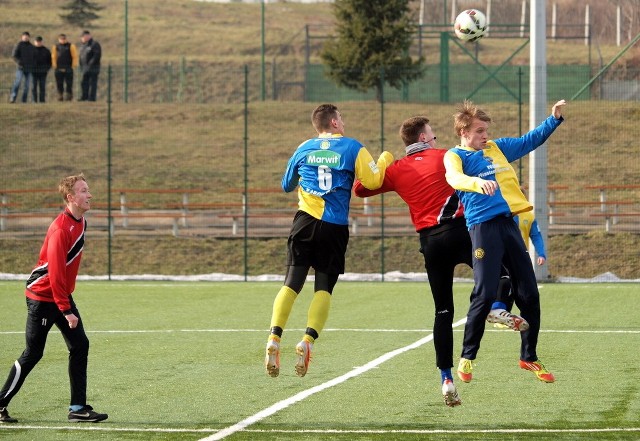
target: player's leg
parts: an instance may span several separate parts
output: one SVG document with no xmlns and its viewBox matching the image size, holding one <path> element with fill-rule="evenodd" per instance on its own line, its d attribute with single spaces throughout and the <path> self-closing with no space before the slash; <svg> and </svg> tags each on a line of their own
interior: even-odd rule
<svg viewBox="0 0 640 441">
<path fill-rule="evenodd" d="M 520 367 L 533 372 L 540 381 L 551 383 L 555 381 L 554 375 L 546 369 L 537 356 L 537 345 L 540 326 L 540 299 L 534 270 L 528 253 L 523 241 L 517 241 L 519 231 L 516 227 L 505 232 L 505 239 L 508 245 L 505 256 L 512 279 L 514 300 L 520 310 L 522 317 L 529 322 L 529 329 L 521 334 L 521 342 Z"/>
<path fill-rule="evenodd" d="M 325 325 L 329 315 L 331 300 L 331 295 L 334 287 L 337 282 L 339 274 L 332 274 L 316 271 L 315 275 L 314 296 L 309 307 L 307 321 L 307 326 L 303 340 L 313 344 L 318 337 Z"/>
<path fill-rule="evenodd" d="M 28 312 L 25 331 L 26 347 L 18 360 L 16 360 L 11 368 L 6 381 L 0 392 L 0 408 L 7 407 L 12 398 L 18 393 L 26 378 L 42 357 L 44 352 L 48 333 L 55 321 L 55 317 L 59 312 L 55 303 L 43 302 L 27 299 Z"/>
<path fill-rule="evenodd" d="M 528 253 L 523 242 L 517 240 L 519 231 L 517 227 L 505 229 L 505 264 L 508 268 L 511 278 L 513 296 L 522 316 L 529 324 L 529 330 L 522 333 L 522 349 L 521 358 L 526 361 L 535 361 L 537 357 L 536 352 L 537 342 L 540 326 L 540 299 L 534 270 Z"/>
<path fill-rule="evenodd" d="M 291 312 L 294 303 L 305 282 L 309 270 L 309 266 L 288 266 L 284 285 L 281 287 L 274 300 L 270 325 L 270 333 L 267 344 L 265 359 L 265 368 L 269 376 L 276 377 L 279 375 L 280 362 L 279 358 L 280 354 L 280 343 L 283 332 Z"/>
<path fill-rule="evenodd" d="M 428 236 L 420 235 L 421 251 L 424 255 L 425 265 L 434 302 L 435 314 L 433 328 L 433 338 L 436 355 L 436 364 L 440 371 L 441 379 L 441 390 L 445 404 L 451 408 L 462 403 L 453 379 L 452 371 L 453 363 L 453 331 L 452 327 L 454 312 L 453 291 L 452 287 L 455 264 L 454 257 L 456 249 L 455 242 L 455 237 L 450 237 L 448 241 L 445 233 Z M 468 237 L 468 233 L 464 230 L 464 234 Z M 443 245 L 448 242 L 449 247 Z"/>
<path fill-rule="evenodd" d="M 78 322 L 76 327 L 71 329 L 64 315 L 60 314 L 56 320 L 56 324 L 62 335 L 69 351 L 69 366 L 68 370 L 69 374 L 71 390 L 70 404 L 72 410 L 78 410 L 86 405 L 87 373 L 89 346 L 89 340 L 84 329 L 83 322 L 78 310 L 72 300 L 71 307 L 72 312 L 78 317 Z"/>
<path fill-rule="evenodd" d="M 323 330 L 329 315 L 332 291 L 338 278 L 338 274 L 329 274 L 316 271 L 315 276 L 314 295 L 308 310 L 306 331 L 301 340 L 296 346 L 296 359 L 295 370 L 297 375 L 301 377 L 305 376 L 308 369 L 312 351 L 315 341 Z"/>
<path fill-rule="evenodd" d="M 454 314 L 453 289 L 453 276 L 455 265 L 450 258 L 454 247 L 444 246 L 447 241 L 443 233 L 434 235 L 421 235 L 420 240 L 421 246 L 420 251 L 424 257 L 426 270 L 435 308 L 433 329 L 436 358 L 436 365 L 441 371 L 443 381 L 447 378 L 451 378 L 451 369 L 453 365 L 453 333 L 452 326 Z"/>
<path fill-rule="evenodd" d="M 510 311 L 513 301 L 511 294 L 511 283 L 510 278 L 508 272 L 503 265 L 497 292 L 496 300 L 492 306 L 492 309 L 504 309 Z"/>
<path fill-rule="evenodd" d="M 324 327 L 329 315 L 332 292 L 340 274 L 344 273 L 345 267 L 345 257 L 349 236 L 348 226 L 317 221 L 314 230 L 312 256 L 311 264 L 315 270 L 314 296 L 308 310 L 307 327 L 301 341 L 296 346 L 297 358 L 295 368 L 296 374 L 301 377 L 305 376 L 308 369 L 312 349 L 315 341 Z"/>
<path fill-rule="evenodd" d="M 487 321 L 494 324 L 494 327 L 506 329 L 510 329 L 516 331 L 525 331 L 529 326 L 528 322 L 518 315 L 511 313 L 513 302 L 513 297 L 510 276 L 503 264 L 501 272 L 496 299 L 492 305 L 491 310 L 487 317 Z"/>
<path fill-rule="evenodd" d="M 471 361 L 476 358 L 484 332 L 486 318 L 495 299 L 499 281 L 503 255 L 504 251 L 503 247 L 501 231 L 504 221 L 500 218 L 475 225 L 470 229 L 472 248 L 474 281 L 475 285 L 471 297 L 464 334 L 461 358 L 458 368 L 458 375 L 461 380 L 468 382 L 472 380 L 471 369 Z M 511 218 L 504 218 L 512 223 Z"/>
<path fill-rule="evenodd" d="M 272 377 L 278 377 L 280 364 L 279 358 L 280 352 L 280 341 L 286 324 L 297 296 L 304 286 L 312 260 L 312 240 L 314 233 L 314 226 L 317 220 L 303 212 L 298 212 L 293 221 L 287 244 L 287 272 L 284 285 L 280 289 L 274 301 L 270 326 L 270 333 L 266 347 L 265 366 L 268 375 Z"/>
</svg>

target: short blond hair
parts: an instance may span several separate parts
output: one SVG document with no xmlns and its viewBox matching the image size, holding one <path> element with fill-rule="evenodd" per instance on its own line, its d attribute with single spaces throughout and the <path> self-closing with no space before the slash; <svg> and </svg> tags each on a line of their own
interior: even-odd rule
<svg viewBox="0 0 640 441">
<path fill-rule="evenodd" d="M 61 179 L 59 184 L 58 189 L 65 203 L 67 203 L 67 195 L 74 194 L 73 188 L 76 183 L 81 180 L 86 182 L 86 179 L 83 173 L 79 173 L 81 174 L 69 176 Z"/>
<path fill-rule="evenodd" d="M 457 136 L 461 136 L 462 130 L 468 130 L 473 123 L 474 118 L 484 122 L 491 123 L 491 118 L 487 113 L 472 102 L 468 100 L 465 100 L 458 108 L 454 116 L 454 130 Z"/>
</svg>

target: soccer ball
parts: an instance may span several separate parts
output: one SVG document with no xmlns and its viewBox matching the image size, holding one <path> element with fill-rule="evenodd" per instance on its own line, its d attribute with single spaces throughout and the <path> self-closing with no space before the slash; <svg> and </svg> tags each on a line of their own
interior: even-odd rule
<svg viewBox="0 0 640 441">
<path fill-rule="evenodd" d="M 485 15 L 481 11 L 474 9 L 463 10 L 456 18 L 454 25 L 454 30 L 457 37 L 462 40 L 473 42 L 483 37 L 487 26 Z"/>
</svg>

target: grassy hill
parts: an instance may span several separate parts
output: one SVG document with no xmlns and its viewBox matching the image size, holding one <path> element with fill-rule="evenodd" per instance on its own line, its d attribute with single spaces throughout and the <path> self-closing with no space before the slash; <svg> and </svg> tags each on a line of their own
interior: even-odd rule
<svg viewBox="0 0 640 441">
<path fill-rule="evenodd" d="M 128 58 L 131 63 L 178 62 L 184 57 L 193 60 L 240 66 L 249 63 L 259 63 L 261 59 L 261 26 L 262 16 L 260 4 L 212 3 L 184 0 L 157 1 L 153 0 L 128 1 Z M 309 27 L 312 36 L 318 37 L 330 34 L 334 22 L 331 3 L 306 4 L 282 2 L 265 3 L 265 53 L 267 61 L 303 59 L 305 47 L 305 26 Z M 64 24 L 59 17 L 67 0 L 5 0 L 0 3 L 0 63 L 12 64 L 10 58 L 11 50 L 24 30 L 29 30 L 33 36 L 42 34 L 46 46 L 51 46 L 60 32 L 68 34 L 70 41 L 79 44 L 81 29 Z M 103 46 L 105 64 L 121 65 L 124 60 L 125 32 L 125 10 L 124 1 L 94 1 L 105 8 L 99 12 L 100 18 L 90 27 L 95 37 Z M 549 43 L 548 54 L 550 64 L 586 64 L 589 56 L 581 40 L 562 40 Z M 487 38 L 479 46 L 487 64 L 498 64 L 521 42 Z M 593 43 L 599 45 L 593 59 L 600 55 L 605 62 L 613 57 L 619 49 L 596 36 Z M 573 13 L 572 2 L 577 8 L 583 4 L 577 0 L 560 2 L 560 22 L 574 23 L 577 15 Z M 519 23 L 520 1 L 513 1 L 506 5 L 512 12 L 511 21 L 499 23 Z M 428 11 L 426 23 L 441 23 L 440 7 Z M 322 40 L 314 39 L 311 43 L 311 62 L 318 61 L 317 52 Z M 505 15 L 496 10 L 496 17 Z M 434 47 L 437 54 L 437 43 Z"/>
<path fill-rule="evenodd" d="M 108 160 L 113 169 L 113 187 L 185 187 L 205 189 L 193 202 L 206 202 L 238 198 L 227 189 L 243 186 L 243 147 L 246 136 L 248 145 L 250 186 L 277 187 L 286 160 L 300 141 L 314 135 L 308 117 L 315 104 L 292 101 L 250 101 L 248 131 L 244 133 L 244 109 L 237 97 L 229 102 L 197 103 L 138 102 L 131 104 L 114 103 L 110 131 L 106 102 L 18 106 L 0 102 L 0 151 L 3 167 L 0 188 L 50 188 L 62 175 L 82 170 L 88 175 L 95 201 L 106 202 Z M 129 2 L 129 61 L 138 67 L 160 66 L 168 62 L 179 64 L 183 58 L 199 62 L 213 78 L 211 87 L 228 94 L 244 63 L 260 64 L 260 5 L 202 3 L 189 0 L 171 1 L 138 0 Z M 566 122 L 549 143 L 549 184 L 567 186 L 560 196 L 563 200 L 597 200 L 597 192 L 586 192 L 584 186 L 605 183 L 637 183 L 638 170 L 636 125 L 640 112 L 636 102 L 576 101 L 566 107 Z M 114 272 L 122 274 L 157 273 L 190 274 L 237 271 L 242 268 L 241 246 L 234 241 L 203 238 L 116 238 L 114 244 L 117 262 Z M 605 235 L 597 232 L 585 235 L 564 234 L 550 238 L 550 272 L 554 275 L 594 276 L 610 269 L 623 278 L 639 277 L 638 234 Z M 379 104 L 374 102 L 340 102 L 349 134 L 363 141 L 374 153 L 387 148 L 398 157 L 404 154 L 396 133 L 401 120 L 413 114 L 428 114 L 442 148 L 457 143 L 450 124 L 455 104 L 419 103 L 386 103 L 382 123 Z M 304 56 L 304 27 L 307 23 L 328 31 L 333 20 L 329 4 L 269 3 L 266 7 L 266 59 L 299 64 Z M 70 29 L 57 17 L 65 0 L 40 1 L 32 0 L 7 0 L 0 2 L 0 67 L 13 74 L 9 53 L 23 30 L 43 35 L 49 47 L 59 32 L 66 32 L 76 43 L 81 29 Z M 104 48 L 105 64 L 122 65 L 124 58 L 124 4 L 104 1 L 100 19 L 91 29 Z M 0 241 L 0 272 L 29 272 L 40 244 L 41 237 L 3 237 Z M 528 129 L 528 108 L 505 102 L 486 106 L 494 119 L 493 136 L 518 136 L 518 124 Z M 389 240 L 387 268 L 408 271 L 423 271 L 415 237 Z M 264 241 L 252 248 L 251 272 L 282 272 L 283 239 Z M 351 245 L 348 272 L 368 272 L 377 270 L 378 243 L 354 238 Z M 549 43 L 549 58 L 559 63 L 577 64 L 588 58 L 580 43 Z M 106 273 L 106 238 L 94 236 L 83 267 L 88 274 Z M 501 63 L 515 42 L 488 39 L 481 42 L 482 61 Z M 56 194 L 36 194 L 24 203 L 33 208 L 57 202 Z M 269 194 L 261 197 L 263 203 L 280 207 L 292 200 Z M 600 47 L 604 60 L 614 57 L 618 47 Z M 616 198 L 640 200 L 637 190 L 619 193 Z M 528 160 L 522 161 L 522 182 L 528 182 Z M 107 137 L 111 137 L 111 158 L 107 154 Z M 150 195 L 144 203 L 161 203 Z"/>
<path fill-rule="evenodd" d="M 243 186 L 243 148 L 244 124 L 240 105 L 210 106 L 206 105 L 122 104 L 114 107 L 112 135 L 113 187 L 145 188 L 164 187 L 205 189 L 191 198 L 193 202 L 235 201 L 239 196 L 229 189 Z M 83 106 L 53 103 L 44 106 L 18 106 L 0 103 L 0 119 L 13 129 L 3 131 L 0 152 L 4 159 L 0 188 L 51 188 L 61 175 L 77 172 L 79 166 L 89 177 L 94 201 L 106 203 L 107 137 L 106 109 L 99 103 Z M 597 200 L 597 192 L 583 189 L 588 184 L 637 182 L 638 161 L 632 134 L 640 111 L 635 103 L 575 102 L 566 107 L 566 121 L 549 142 L 549 183 L 568 187 L 560 193 L 560 200 Z M 196 274 L 214 272 L 242 273 L 242 241 L 201 237 L 136 237 L 115 235 L 114 245 L 115 274 L 163 273 L 168 274 Z M 250 187 L 277 187 L 288 156 L 301 140 L 312 135 L 308 116 L 313 103 L 251 103 L 248 135 Z M 631 233 L 606 234 L 595 232 L 590 234 L 561 234 L 551 237 L 549 243 L 549 268 L 552 275 L 591 277 L 606 271 L 614 271 L 619 277 L 638 278 L 640 235 Z M 399 157 L 404 154 L 396 135 L 399 121 L 409 115 L 425 113 L 430 117 L 440 146 L 453 145 L 456 141 L 451 128 L 452 105 L 431 105 L 388 104 L 385 109 L 385 147 Z M 349 133 L 363 140 L 373 152 L 381 150 L 379 108 L 369 103 L 341 103 Z M 0 272 L 29 272 L 42 239 L 39 235 L 24 238 L 8 236 L 1 239 Z M 284 238 L 251 243 L 250 274 L 282 273 Z M 386 268 L 408 272 L 422 270 L 416 237 L 387 240 Z M 348 272 L 375 272 L 379 270 L 379 242 L 354 236 L 350 246 Z M 92 231 L 84 268 L 88 274 L 104 274 L 107 268 L 106 237 Z M 501 136 L 516 136 L 518 127 L 513 120 L 518 111 L 514 105 L 496 104 L 488 107 L 494 120 L 491 133 Z M 273 207 L 289 208 L 295 197 L 266 193 L 252 199 Z M 58 196 L 52 192 L 36 194 L 27 202 L 38 208 L 58 201 Z M 640 200 L 639 190 L 629 190 L 616 197 Z M 149 205 L 162 203 L 158 196 L 149 195 L 138 199 Z M 523 182 L 527 182 L 528 162 L 523 162 Z M 399 200 L 389 197 L 386 203 L 401 205 Z M 615 143 L 606 138 L 618 132 Z M 627 115 L 623 118 L 611 118 L 611 115 Z M 460 275 L 469 275 L 468 271 L 461 269 Z"/>
</svg>

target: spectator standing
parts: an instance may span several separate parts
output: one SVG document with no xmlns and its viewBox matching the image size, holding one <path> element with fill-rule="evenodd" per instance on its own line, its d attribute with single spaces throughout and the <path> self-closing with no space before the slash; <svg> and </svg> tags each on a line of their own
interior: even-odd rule
<svg viewBox="0 0 640 441">
<path fill-rule="evenodd" d="M 66 34 L 59 34 L 58 39 L 58 43 L 52 49 L 52 63 L 54 70 L 55 77 L 58 95 L 58 101 L 64 101 L 62 100 L 73 101 L 73 91 L 74 69 L 78 67 L 79 63 L 79 56 L 76 46 L 68 41 Z"/>
<path fill-rule="evenodd" d="M 43 45 L 43 39 L 41 36 L 37 36 L 34 41 L 34 58 L 33 81 L 33 101 L 43 103 L 45 102 L 46 92 L 46 79 L 52 64 L 52 55 L 48 48 Z"/>
<path fill-rule="evenodd" d="M 81 80 L 82 95 L 79 101 L 96 101 L 97 87 L 98 77 L 100 72 L 101 50 L 100 44 L 92 38 L 90 31 L 84 30 L 81 37 L 82 45 L 80 49 L 80 65 L 82 72 L 82 82 Z"/>
<path fill-rule="evenodd" d="M 26 31 L 21 35 L 21 40 L 14 48 L 12 54 L 12 58 L 17 65 L 15 80 L 11 90 L 10 99 L 10 103 L 15 103 L 17 98 L 18 92 L 24 78 L 24 82 L 22 96 L 22 102 L 26 104 L 28 96 L 32 79 L 33 79 L 32 72 L 33 66 L 34 48 L 30 41 L 30 33 Z"/>
</svg>

